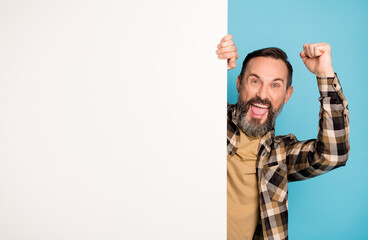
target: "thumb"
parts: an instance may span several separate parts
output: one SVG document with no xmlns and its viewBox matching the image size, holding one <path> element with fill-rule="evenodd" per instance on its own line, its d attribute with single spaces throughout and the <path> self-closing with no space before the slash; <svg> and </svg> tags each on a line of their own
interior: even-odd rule
<svg viewBox="0 0 368 240">
<path fill-rule="evenodd" d="M 304 63 L 307 58 L 308 58 L 307 55 L 306 56 L 304 49 L 300 54 L 300 56 L 303 61 Z"/>
</svg>

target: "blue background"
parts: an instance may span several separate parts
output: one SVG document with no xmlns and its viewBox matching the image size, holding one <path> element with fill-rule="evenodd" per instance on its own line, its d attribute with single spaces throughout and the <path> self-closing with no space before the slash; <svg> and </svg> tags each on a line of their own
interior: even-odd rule
<svg viewBox="0 0 368 240">
<path fill-rule="evenodd" d="M 307 70 L 299 56 L 303 43 L 326 42 L 332 46 L 332 62 L 335 71 L 338 75 L 345 95 L 349 103 L 350 115 L 350 135 L 351 151 L 347 165 L 316 178 L 289 184 L 289 238 L 298 240 L 309 239 L 368 239 L 368 201 L 367 174 L 368 164 L 366 158 L 367 147 L 364 140 L 368 133 L 367 127 L 365 123 L 367 118 L 366 95 L 368 60 L 368 1 L 336 1 L 326 0 L 322 1 L 264 0 L 256 1 L 228 0 L 228 32 L 232 34 L 239 53 L 238 67 L 228 72 L 228 102 L 233 103 L 237 102 L 236 80 L 241 68 L 242 62 L 247 53 L 257 49 L 273 46 L 283 49 L 288 55 L 294 70 L 293 80 L 294 92 L 290 100 L 285 106 L 276 123 L 276 134 L 283 134 L 294 133 L 299 140 L 316 138 L 318 129 L 319 95 L 315 76 Z"/>
</svg>

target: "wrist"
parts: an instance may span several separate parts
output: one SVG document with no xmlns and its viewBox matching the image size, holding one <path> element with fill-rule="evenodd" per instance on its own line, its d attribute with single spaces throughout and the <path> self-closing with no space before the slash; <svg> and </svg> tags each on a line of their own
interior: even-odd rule
<svg viewBox="0 0 368 240">
<path fill-rule="evenodd" d="M 330 69 L 330 70 L 323 72 L 316 73 L 316 77 L 319 78 L 333 78 L 335 75 L 334 71 L 332 70 L 334 69 Z"/>
</svg>

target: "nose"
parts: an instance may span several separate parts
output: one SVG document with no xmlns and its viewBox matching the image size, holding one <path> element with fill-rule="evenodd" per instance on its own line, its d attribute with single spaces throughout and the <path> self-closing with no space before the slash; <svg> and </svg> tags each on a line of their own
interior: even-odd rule
<svg viewBox="0 0 368 240">
<path fill-rule="evenodd" d="M 268 91 L 265 85 L 261 86 L 260 86 L 259 90 L 258 88 L 257 96 L 261 98 L 262 99 L 267 99 L 268 97 Z"/>
</svg>

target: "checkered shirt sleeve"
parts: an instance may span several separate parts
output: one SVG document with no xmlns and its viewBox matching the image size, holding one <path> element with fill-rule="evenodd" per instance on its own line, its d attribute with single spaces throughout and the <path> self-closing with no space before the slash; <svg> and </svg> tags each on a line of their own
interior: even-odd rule
<svg viewBox="0 0 368 240">
<path fill-rule="evenodd" d="M 331 170 L 345 165 L 348 158 L 350 148 L 349 139 L 349 117 L 348 104 L 344 95 L 340 84 L 337 75 L 331 78 L 317 78 L 320 95 L 319 99 L 321 106 L 319 116 L 318 138 L 306 141 L 292 141 L 287 148 L 287 152 L 288 180 L 293 181 L 301 180 L 311 178 L 319 175 Z"/>
</svg>

